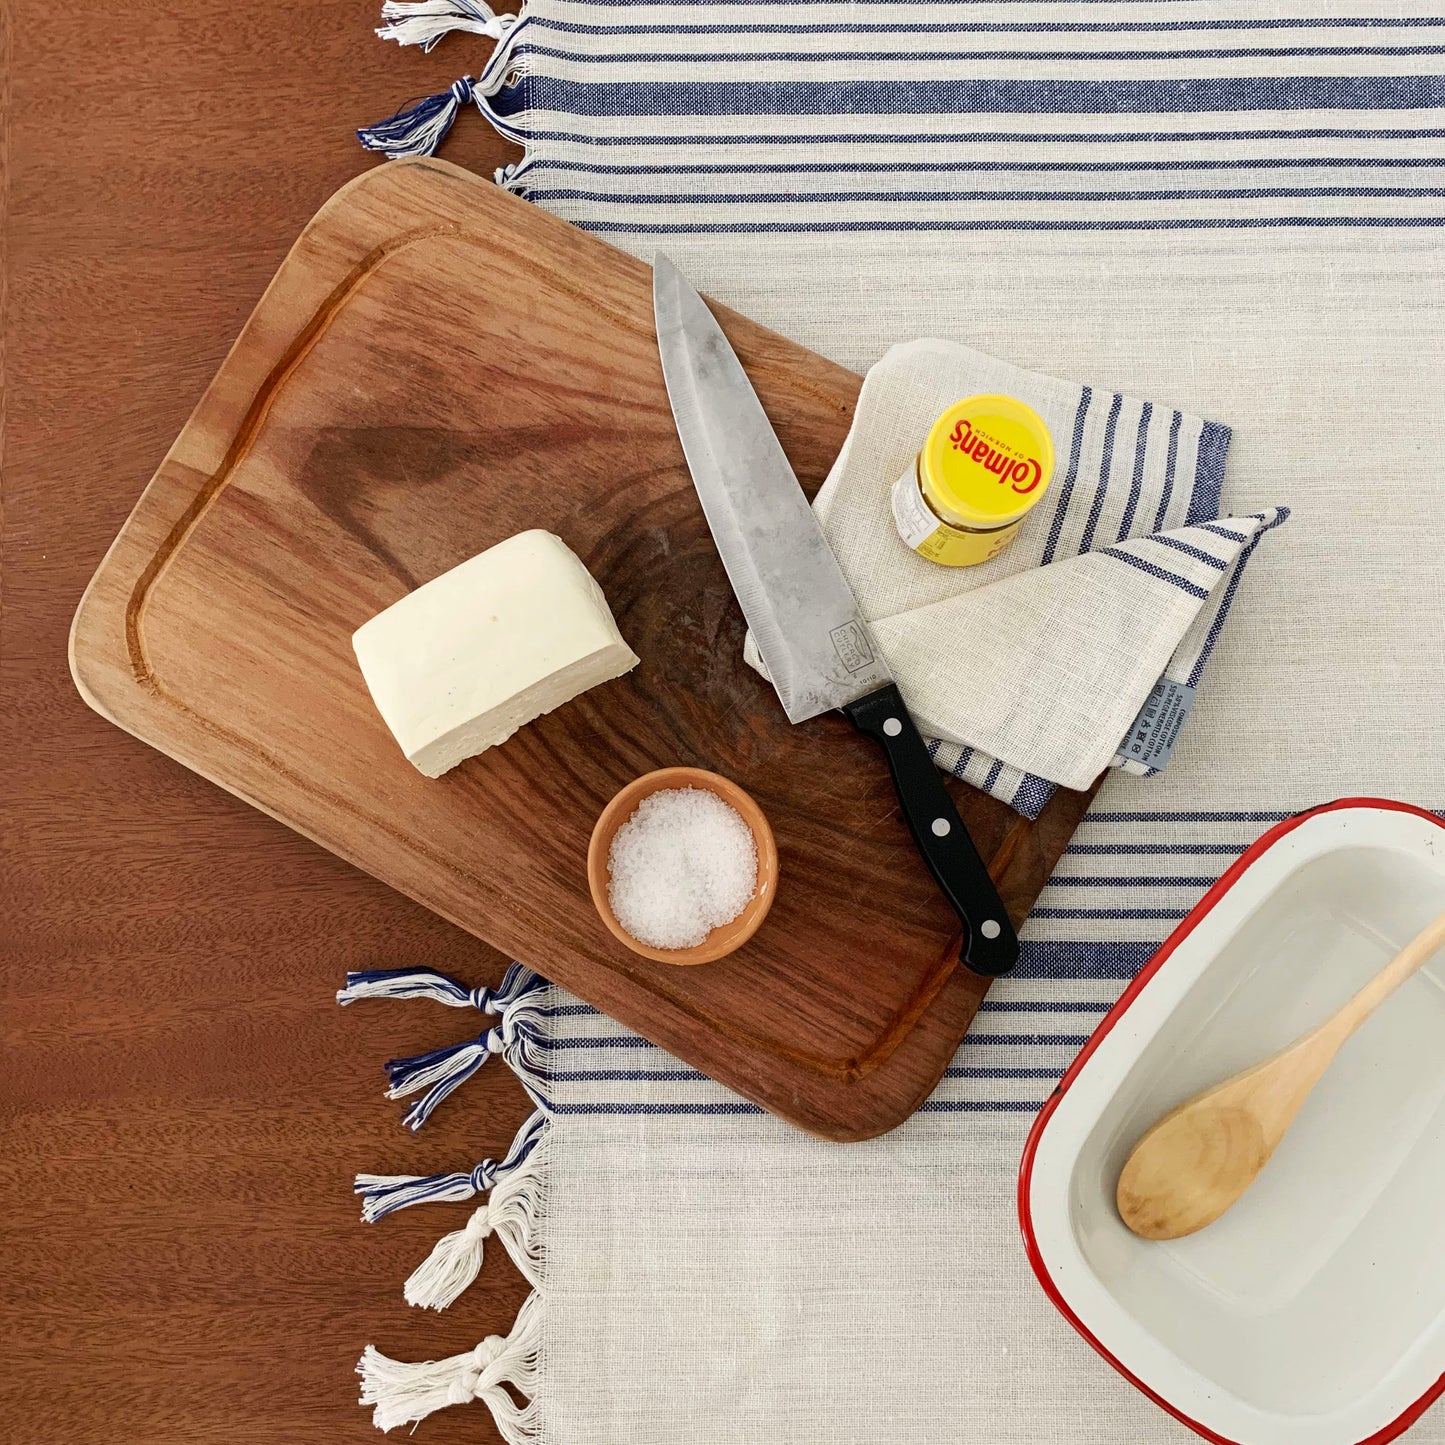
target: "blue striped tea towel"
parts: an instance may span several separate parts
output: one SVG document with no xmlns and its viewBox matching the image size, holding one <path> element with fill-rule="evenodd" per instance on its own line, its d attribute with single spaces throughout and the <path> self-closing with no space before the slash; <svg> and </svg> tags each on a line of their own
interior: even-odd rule
<svg viewBox="0 0 1445 1445">
<path fill-rule="evenodd" d="M 892 347 L 868 373 L 848 439 L 815 502 L 816 511 L 938 766 L 1035 818 L 1057 785 L 1086 789 L 1107 765 L 1150 776 L 1167 763 L 1235 594 L 1242 571 L 1260 538 L 1289 514 L 1280 507 L 1237 518 L 1218 515 L 1230 430 L 1216 422 L 1024 370 L 946 340 L 923 340 Z M 1059 474 L 1008 550 L 989 562 L 963 569 L 941 567 L 910 550 L 896 535 L 889 505 L 891 486 L 908 468 L 937 416 L 963 396 L 995 393 L 1018 397 L 1040 412 L 1056 442 Z M 750 637 L 746 660 L 764 670 Z"/>
</svg>

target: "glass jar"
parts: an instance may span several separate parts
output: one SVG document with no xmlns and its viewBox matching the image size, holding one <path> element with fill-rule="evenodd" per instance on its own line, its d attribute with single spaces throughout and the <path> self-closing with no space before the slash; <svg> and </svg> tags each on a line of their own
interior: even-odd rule
<svg viewBox="0 0 1445 1445">
<path fill-rule="evenodd" d="M 894 484 L 891 501 L 895 524 L 902 540 L 921 556 L 945 566 L 969 566 L 987 561 L 1003 552 L 1014 539 L 1024 518 L 1048 488 L 1055 463 L 1051 436 L 1044 421 L 1030 406 L 1010 396 L 991 394 L 970 397 L 951 406 L 938 418 L 910 468 Z"/>
</svg>

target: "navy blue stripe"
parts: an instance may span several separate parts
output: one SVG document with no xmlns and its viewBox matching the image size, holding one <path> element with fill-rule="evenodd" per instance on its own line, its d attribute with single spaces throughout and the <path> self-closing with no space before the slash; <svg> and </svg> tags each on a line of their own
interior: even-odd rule
<svg viewBox="0 0 1445 1445">
<path fill-rule="evenodd" d="M 1005 220 L 959 221 L 874 221 L 693 223 L 664 225 L 624 222 L 575 222 L 578 228 L 595 233 L 672 235 L 737 233 L 742 234 L 787 233 L 914 232 L 976 231 L 981 232 L 1149 232 L 1204 229 L 1238 230 L 1253 229 L 1347 227 L 1359 228 L 1433 228 L 1445 225 L 1445 216 L 1418 217 L 1414 216 L 1302 216 L 1288 217 L 1153 219 L 1107 221 L 1027 221 Z"/>
<path fill-rule="evenodd" d="M 1375 29 L 1437 28 L 1445 25 L 1445 18 L 1434 16 L 1410 17 L 1273 18 L 1255 19 L 1206 19 L 1175 21 L 1054 22 L 907 22 L 873 23 L 860 21 L 776 24 L 738 23 L 695 25 L 643 24 L 608 26 L 536 16 L 532 26 L 562 33 L 604 35 L 751 34 L 804 34 L 827 33 L 864 34 L 921 33 L 1042 34 L 1189 33 L 1238 30 L 1247 31 L 1366 28 Z"/>
<path fill-rule="evenodd" d="M 650 1048 L 655 1047 L 647 1040 L 638 1035 L 627 1034 L 580 1037 L 574 1036 L 554 1037 L 550 1038 L 543 1036 L 533 1040 L 539 1047 L 555 1050 L 569 1050 L 593 1048 Z"/>
<path fill-rule="evenodd" d="M 1188 686 L 1197 688 L 1225 624 L 1239 585 L 1251 557 L 1265 535 L 1288 517 L 1287 509 L 1281 509 L 1274 521 L 1260 528 L 1240 552 L 1215 616 L 1211 624 L 1200 652 L 1189 675 Z"/>
<path fill-rule="evenodd" d="M 1237 543 L 1246 541 L 1251 539 L 1236 528 L 1217 522 L 1199 522 L 1192 524 L 1200 529 L 1232 540 Z"/>
<path fill-rule="evenodd" d="M 1048 888 L 1109 887 L 1134 888 L 1175 886 L 1184 887 L 1209 887 L 1216 881 L 1218 875 L 1200 876 L 1193 875 L 1075 876 L 1060 876 L 1056 874 L 1049 881 Z"/>
<path fill-rule="evenodd" d="M 1013 1001 L 986 999 L 979 1005 L 978 1012 L 1057 1012 L 1104 1013 L 1113 1005 L 1109 1002 L 1051 1000 L 1047 1001 Z"/>
<path fill-rule="evenodd" d="M 989 791 L 995 784 L 1004 766 L 1002 760 L 996 759 L 988 771 L 982 784 L 982 791 Z"/>
<path fill-rule="evenodd" d="M 1144 402 L 1137 432 L 1135 462 L 1132 476 L 1130 493 L 1116 540 L 1123 541 L 1129 536 L 1138 503 L 1141 497 L 1149 428 L 1153 408 L 1151 402 Z"/>
<path fill-rule="evenodd" d="M 918 1112 L 922 1114 L 933 1113 L 1035 1113 L 1043 1107 L 1044 1099 L 1030 1100 L 986 1100 L 964 1099 L 952 1100 L 928 1099 L 920 1106 Z"/>
<path fill-rule="evenodd" d="M 1445 187 L 1392 187 L 1324 186 L 1094 191 L 985 190 L 926 191 L 874 190 L 831 191 L 675 192 L 602 191 L 560 187 L 528 186 L 528 198 L 548 201 L 577 200 L 634 206 L 663 205 L 828 204 L 867 201 L 894 203 L 967 202 L 1064 202 L 1068 203 L 1344 197 L 1377 199 L 1392 198 L 1431 198 L 1445 196 Z"/>
<path fill-rule="evenodd" d="M 1148 823 L 1171 822 L 1276 822 L 1298 815 L 1298 811 L 1161 811 L 1132 810 L 1128 811 L 1092 811 L 1086 814 L 1080 823 L 1103 822 L 1141 822 Z M 1445 819 L 1445 807 L 1432 809 L 1420 804 L 1425 810 Z M 1124 845 L 1098 845 L 1121 850 Z M 1193 845 L 1179 845 L 1187 849 Z"/>
<path fill-rule="evenodd" d="M 1074 908 L 1040 907 L 1034 909 L 1030 917 L 1069 920 L 1100 919 L 1119 920 L 1134 919 L 1141 920 L 1176 920 L 1185 917 L 1187 910 L 1147 908 Z"/>
<path fill-rule="evenodd" d="M 1150 843 L 1094 844 L 1071 843 L 1065 850 L 1067 854 L 1084 855 L 1139 855 L 1162 854 L 1238 854 L 1243 852 L 1248 844 L 1208 843 Z"/>
<path fill-rule="evenodd" d="M 1044 1078 L 1057 1081 L 1061 1071 L 1056 1067 L 1048 1068 L 963 1068 L 949 1068 L 945 1073 L 945 1078 L 962 1079 L 1029 1079 Z"/>
<path fill-rule="evenodd" d="M 1377 57 L 1432 56 L 1445 53 L 1441 44 L 1388 45 L 1247 46 L 1146 50 L 1098 50 L 1088 49 L 923 51 L 854 49 L 835 51 L 611 51 L 595 54 L 529 42 L 518 43 L 517 51 L 579 65 L 628 64 L 748 64 L 757 62 L 837 64 L 843 62 L 970 62 L 1097 61 L 1115 63 L 1263 58 Z M 706 35 L 711 31 L 686 29 L 672 33 Z M 848 27 L 847 34 L 866 34 Z"/>
<path fill-rule="evenodd" d="M 1331 139 L 1399 140 L 1445 138 L 1445 129 L 1286 128 L 1236 131 L 1071 133 L 980 131 L 944 133 L 874 134 L 870 132 L 706 134 L 689 133 L 600 135 L 573 131 L 528 129 L 529 140 L 583 143 L 595 147 L 626 146 L 728 146 L 754 144 L 771 146 L 844 144 L 913 145 L 1035 143 L 1154 143 L 1172 146 L 1204 141 Z"/>
<path fill-rule="evenodd" d="M 1012 1034 L 989 1034 L 973 1032 L 968 1035 L 966 1041 L 968 1046 L 982 1045 L 987 1046 L 1079 1046 L 1088 1041 L 1089 1034 L 1022 1033 Z"/>
<path fill-rule="evenodd" d="M 1154 114 L 1299 110 L 1352 110 L 1427 109 L 1445 105 L 1445 75 L 1387 76 L 1294 75 L 1102 80 L 967 78 L 939 80 L 877 79 L 772 82 L 759 80 L 592 83 L 547 76 L 531 76 L 495 97 L 493 108 L 506 117 L 530 107 L 576 116 L 647 116 L 804 115 L 1111 114 Z"/>
<path fill-rule="evenodd" d="M 1096 528 L 1111 481 L 1113 454 L 1117 425 L 1121 411 L 1123 398 L 1120 394 L 1115 394 L 1106 420 L 1099 483 L 1096 488 L 1078 549 L 1081 554 L 1091 550 Z"/>
<path fill-rule="evenodd" d="M 1188 684 L 1197 688 L 1224 627 L 1238 587 L 1251 557 L 1265 535 L 1289 519 L 1289 508 L 1279 507 L 1271 521 L 1264 523 L 1238 554 L 1235 566 L 1199 654 L 1191 671 Z"/>
<path fill-rule="evenodd" d="M 1155 535 L 1148 538 L 1149 542 L 1171 548 L 1206 563 L 1220 572 L 1226 570 L 1230 563 L 1219 559 L 1210 554 L 1179 539 L 1163 535 Z"/>
<path fill-rule="evenodd" d="M 1206 421 L 1202 427 L 1195 463 L 1196 482 L 1185 523 L 1210 521 L 1218 517 L 1222 509 L 1222 493 L 1226 462 L 1232 434 L 1230 428 L 1220 423 Z"/>
<path fill-rule="evenodd" d="M 1143 572 L 1157 580 L 1166 582 L 1184 592 L 1201 600 L 1207 600 L 1211 594 L 1208 590 L 1199 587 L 1187 579 L 1115 547 L 1103 547 L 1093 555 L 1107 556 L 1123 562 Z"/>
<path fill-rule="evenodd" d="M 552 1072 L 548 1076 L 549 1082 L 587 1083 L 598 1082 L 689 1082 L 708 1081 L 708 1076 L 697 1070 L 688 1068 L 653 1070 L 585 1070 Z"/>
<path fill-rule="evenodd" d="M 1085 815 L 1082 823 L 1099 822 L 1278 822 L 1292 815 L 1288 812 L 1276 811 L 1138 811 L 1107 811 L 1091 812 Z"/>
<path fill-rule="evenodd" d="M 1043 565 L 1049 564 L 1054 558 L 1064 522 L 1069 510 L 1073 490 L 1077 481 L 1084 430 L 1092 399 L 1092 389 L 1084 386 L 1076 413 L 1070 449 L 1068 467 L 1057 497 L 1049 534 L 1041 559 Z"/>
<path fill-rule="evenodd" d="M 862 174 L 933 173 L 1106 173 L 1241 170 L 1326 169 L 1445 168 L 1445 155 L 1399 157 L 1299 157 L 1100 161 L 995 161 L 991 160 L 947 161 L 848 161 L 751 163 L 657 164 L 623 165 L 545 157 L 530 162 L 530 174 L 546 170 L 622 176 L 660 175 L 825 174 L 850 173 Z"/>
<path fill-rule="evenodd" d="M 1046 941 L 1026 940 L 1021 942 L 1019 961 L 1012 978 L 1042 981 L 1126 981 L 1132 979 L 1157 951 L 1158 943 L 1146 941 Z"/>
<path fill-rule="evenodd" d="M 1153 531 L 1158 532 L 1163 528 L 1175 481 L 1179 436 L 1183 419 L 1182 414 L 1177 410 L 1173 412 L 1168 441 L 1164 485 Z"/>
<path fill-rule="evenodd" d="M 1035 775 L 1025 774 L 1021 780 L 1010 802 L 1010 806 L 1029 819 L 1035 819 L 1047 804 L 1056 790 L 1056 785 Z"/>
</svg>

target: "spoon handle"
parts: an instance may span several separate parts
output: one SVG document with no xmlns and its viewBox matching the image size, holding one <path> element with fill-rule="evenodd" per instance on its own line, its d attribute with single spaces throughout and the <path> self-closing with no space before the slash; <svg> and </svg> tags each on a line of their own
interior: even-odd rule
<svg viewBox="0 0 1445 1445">
<path fill-rule="evenodd" d="M 1374 1011 L 1445 944 L 1445 913 L 1426 926 L 1373 978 L 1350 999 L 1324 1027 L 1332 1031 L 1338 1030 L 1340 1041 L 1352 1034 Z"/>
</svg>

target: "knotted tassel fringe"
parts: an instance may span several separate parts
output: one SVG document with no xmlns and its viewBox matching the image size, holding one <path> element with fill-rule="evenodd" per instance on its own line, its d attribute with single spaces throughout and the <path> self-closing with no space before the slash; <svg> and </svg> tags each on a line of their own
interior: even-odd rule
<svg viewBox="0 0 1445 1445">
<path fill-rule="evenodd" d="M 383 40 L 392 40 L 403 46 L 420 44 L 424 52 L 429 52 L 446 35 L 453 32 L 466 32 L 501 40 L 518 20 L 516 15 L 497 15 L 481 0 L 386 0 L 382 7 L 382 18 L 388 23 L 375 32 Z"/>
<path fill-rule="evenodd" d="M 548 1114 L 539 1108 L 523 1123 L 503 1161 L 483 1160 L 470 1171 L 430 1176 L 387 1176 L 364 1174 L 356 1176 L 354 1189 L 363 1199 L 362 1219 L 371 1224 L 398 1210 L 426 1202 L 465 1202 L 500 1184 L 526 1163 L 541 1140 L 548 1123 Z"/>
<path fill-rule="evenodd" d="M 390 1099 L 399 1099 L 425 1089 L 422 1097 L 414 1103 L 403 1118 L 403 1125 L 414 1132 L 419 1130 L 440 1103 L 478 1071 L 492 1054 L 503 1052 L 505 1046 L 503 1028 L 493 1027 L 472 1040 L 419 1054 L 387 1061 L 384 1067 L 390 1083 L 385 1096 Z"/>
<path fill-rule="evenodd" d="M 527 18 L 495 17 L 500 37 L 480 77 L 465 76 L 455 82 L 447 92 L 417 100 L 385 120 L 356 131 L 360 143 L 369 150 L 382 152 L 390 159 L 432 155 L 446 138 L 462 106 L 472 101 L 503 137 L 525 144 L 527 138 L 491 106 L 491 98 L 527 74 L 527 57 L 514 58 L 527 24 Z"/>
<path fill-rule="evenodd" d="M 529 199 L 530 191 L 526 178 L 534 161 L 529 157 L 519 162 L 511 163 L 498 168 L 494 172 L 494 181 L 497 186 L 523 199 Z"/>
<path fill-rule="evenodd" d="M 509 1256 L 534 1288 L 539 1287 L 542 1256 L 537 1229 L 543 1205 L 544 1152 L 540 1152 L 493 1189 L 490 1200 L 475 1210 L 465 1226 L 444 1236 L 406 1282 L 403 1295 L 409 1305 L 444 1310 L 474 1282 L 483 1261 L 485 1240 L 493 1234 L 501 1241 Z"/>
<path fill-rule="evenodd" d="M 417 1055 L 390 1060 L 384 1065 L 389 1081 L 387 1097 L 396 1100 L 425 1090 L 403 1118 L 403 1126 L 417 1132 L 445 1098 L 478 1071 L 492 1054 L 500 1054 L 538 1105 L 546 1104 L 542 1092 L 545 1081 L 544 1062 L 539 1051 L 540 1015 L 530 989 L 504 1009 L 501 1023 L 473 1039 Z"/>
<path fill-rule="evenodd" d="M 519 1407 L 503 1386 L 513 1384 L 526 1396 L 536 1395 L 541 1326 L 541 1299 L 535 1292 L 523 1303 L 509 1337 L 490 1336 L 469 1353 L 433 1362 L 409 1363 L 390 1360 L 368 1344 L 357 1367 L 362 1382 L 360 1404 L 374 1406 L 373 1421 L 382 1431 L 420 1421 L 446 1406 L 484 1399 L 507 1445 L 532 1445 L 538 1438 L 535 1402 Z"/>
<path fill-rule="evenodd" d="M 384 153 L 388 159 L 432 155 L 449 133 L 461 106 L 473 100 L 476 81 L 472 76 L 465 76 L 453 83 L 449 91 L 422 99 L 400 110 L 385 120 L 357 130 L 358 139 L 366 150 Z"/>
<path fill-rule="evenodd" d="M 482 1013 L 503 1014 L 507 1006 L 527 993 L 543 986 L 545 981 L 524 965 L 515 962 L 508 967 L 500 984 L 495 990 L 481 985 L 469 988 L 430 968 L 375 970 L 348 973 L 345 987 L 336 994 L 338 1003 L 344 1006 L 360 1000 L 376 998 L 410 999 L 425 998 L 454 1008 L 473 1007 Z"/>
</svg>

